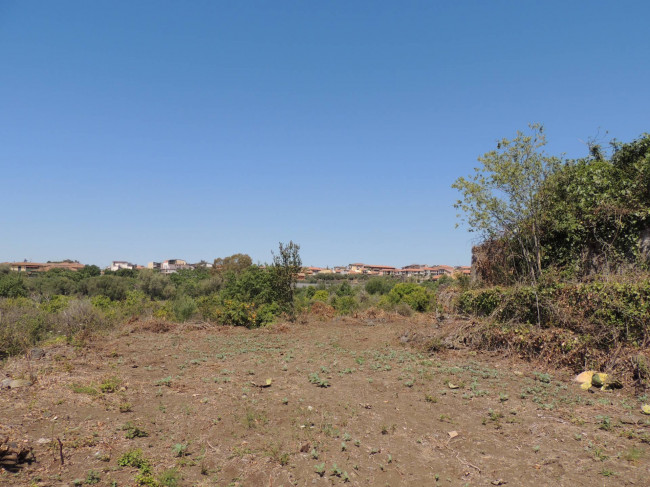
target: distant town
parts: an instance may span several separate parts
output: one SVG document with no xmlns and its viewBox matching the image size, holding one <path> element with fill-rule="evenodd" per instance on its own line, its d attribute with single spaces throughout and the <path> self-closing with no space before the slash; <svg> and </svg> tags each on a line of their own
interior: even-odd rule
<svg viewBox="0 0 650 487">
<path fill-rule="evenodd" d="M 337 275 L 346 276 L 350 275 L 389 276 L 430 280 L 437 280 L 444 276 L 453 277 L 471 274 L 471 266 L 428 265 L 424 264 L 412 264 L 401 268 L 383 265 L 372 265 L 361 263 L 354 263 L 343 266 L 324 267 L 304 266 L 298 276 L 299 280 L 321 275 Z M 200 268 L 212 268 L 215 264 L 204 261 L 196 263 L 190 263 L 182 259 L 170 259 L 159 262 L 153 261 L 144 266 L 125 261 L 114 261 L 102 271 L 116 272 L 122 269 L 137 270 L 150 269 L 165 274 L 171 274 L 184 270 L 190 270 Z M 11 271 L 29 274 L 48 271 L 52 269 L 59 269 L 77 271 L 86 266 L 77 261 L 65 260 L 67 261 L 41 263 L 25 261 L 0 263 L 0 265 L 9 266 Z"/>
</svg>

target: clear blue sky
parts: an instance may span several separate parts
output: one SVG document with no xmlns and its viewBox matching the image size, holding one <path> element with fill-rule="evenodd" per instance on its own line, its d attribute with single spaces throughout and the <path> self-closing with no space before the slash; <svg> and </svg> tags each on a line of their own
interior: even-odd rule
<svg viewBox="0 0 650 487">
<path fill-rule="evenodd" d="M 179 257 L 194 261 L 243 252 L 260 261 L 268 261 L 279 240 L 299 242 L 304 263 L 322 266 L 361 262 L 399 266 L 414 263 L 469 264 L 473 234 L 455 228 L 457 192 L 449 187 L 456 178 L 470 173 L 479 155 L 494 148 L 497 138 L 509 137 L 532 121 L 546 124 L 550 152 L 579 158 L 587 153 L 583 141 L 607 130 L 610 136 L 627 142 L 650 130 L 650 46 L 648 1 L 426 1 L 422 2 L 346 1 L 122 1 L 0 1 L 0 8 L 0 261 L 73 259 L 105 266 L 112 260 L 148 261 Z"/>
</svg>

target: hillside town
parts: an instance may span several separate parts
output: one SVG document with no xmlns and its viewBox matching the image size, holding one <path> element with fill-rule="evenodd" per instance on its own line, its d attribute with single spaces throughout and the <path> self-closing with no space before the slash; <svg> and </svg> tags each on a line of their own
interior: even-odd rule
<svg viewBox="0 0 650 487">
<path fill-rule="evenodd" d="M 361 263 L 353 263 L 343 266 L 326 267 L 324 268 L 312 266 L 303 267 L 298 276 L 299 281 L 313 277 L 331 275 L 334 279 L 336 275 L 343 276 L 357 275 L 362 276 L 387 276 L 425 280 L 437 280 L 444 276 L 453 277 L 471 274 L 471 266 L 465 266 L 411 264 L 401 268 L 384 265 L 372 265 Z M 190 263 L 182 259 L 170 259 L 158 262 L 153 261 L 144 266 L 126 261 L 112 261 L 111 265 L 102 270 L 102 274 L 107 271 L 116 272 L 123 269 L 132 270 L 150 269 L 165 274 L 171 274 L 184 270 L 190 270 L 200 268 L 212 268 L 214 264 L 204 261 L 196 263 Z M 41 263 L 25 261 L 0 263 L 9 267 L 11 271 L 29 274 L 48 271 L 54 269 L 77 271 L 86 267 L 77 261 L 65 260 L 67 261 Z"/>
</svg>

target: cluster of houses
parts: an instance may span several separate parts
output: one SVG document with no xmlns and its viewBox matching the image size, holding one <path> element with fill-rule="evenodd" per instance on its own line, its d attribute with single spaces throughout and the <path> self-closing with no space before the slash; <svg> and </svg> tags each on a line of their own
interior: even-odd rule
<svg viewBox="0 0 650 487">
<path fill-rule="evenodd" d="M 357 274 L 379 276 L 389 276 L 437 280 L 443 276 L 456 277 L 460 275 L 470 275 L 471 271 L 471 266 L 458 266 L 454 267 L 445 265 L 436 265 L 430 266 L 419 264 L 414 264 L 399 268 L 391 266 L 377 265 L 369 265 L 361 263 L 354 263 L 347 266 L 338 266 L 331 268 L 308 267 L 304 269 L 303 278 L 316 275 L 325 274 L 338 274 L 342 275 Z"/>
<path fill-rule="evenodd" d="M 122 269 L 132 269 L 139 270 L 147 268 L 158 271 L 163 274 L 171 274 L 181 270 L 193 269 L 199 267 L 205 267 L 209 268 L 212 267 L 212 263 L 202 262 L 195 264 L 188 264 L 184 259 L 170 259 L 160 262 L 149 262 L 146 267 L 125 261 L 113 261 L 111 266 L 108 268 L 112 271 L 116 271 Z"/>
<path fill-rule="evenodd" d="M 444 276 L 454 277 L 471 274 L 471 266 L 459 266 L 435 265 L 431 266 L 416 264 L 406 266 L 402 268 L 382 265 L 369 265 L 361 263 L 354 263 L 346 266 L 336 266 L 332 268 L 304 267 L 298 277 L 302 280 L 312 276 L 329 274 L 334 275 L 359 275 L 382 276 L 393 276 L 397 277 L 436 280 Z M 170 259 L 160 262 L 149 262 L 146 267 L 125 261 L 113 261 L 109 269 L 114 272 L 123 269 L 141 270 L 146 268 L 158 271 L 163 274 L 171 274 L 180 270 L 193 269 L 200 267 L 211 268 L 213 264 L 202 261 L 193 265 L 182 259 Z M 24 261 L 7 263 L 12 271 L 29 273 L 42 272 L 57 268 L 76 271 L 84 267 L 84 265 L 74 261 L 38 263 Z"/>
</svg>

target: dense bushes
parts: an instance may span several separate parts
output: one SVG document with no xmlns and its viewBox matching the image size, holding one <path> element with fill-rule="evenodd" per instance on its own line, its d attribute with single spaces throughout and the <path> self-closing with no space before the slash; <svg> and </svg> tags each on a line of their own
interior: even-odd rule
<svg viewBox="0 0 650 487">
<path fill-rule="evenodd" d="M 495 287 L 466 291 L 460 294 L 457 301 L 458 308 L 461 312 L 490 317 L 501 323 L 513 322 L 533 324 L 538 324 L 538 302 L 540 325 L 544 327 L 555 326 L 566 328 L 591 338 L 598 344 L 606 347 L 619 342 L 642 345 L 650 342 L 650 277 L 638 280 L 624 279 L 617 281 L 596 280 L 583 283 L 563 283 L 547 284 L 536 287 L 529 286 L 511 287 Z"/>
<path fill-rule="evenodd" d="M 327 303 L 339 314 L 345 315 L 375 307 L 394 312 L 407 316 L 414 312 L 426 312 L 436 307 L 435 291 L 429 288 L 429 284 L 404 283 L 394 278 L 372 278 L 363 285 L 351 285 L 346 281 L 328 288 L 320 287 L 308 287 L 299 293 L 297 299 L 301 308 L 307 310 L 311 308 L 314 303 Z M 458 285 L 458 281 L 451 279 L 449 285 Z"/>
<path fill-rule="evenodd" d="M 598 145 L 591 145 L 589 157 L 566 161 L 555 166 L 531 195 L 531 215 L 520 209 L 504 221 L 509 223 L 486 235 L 484 242 L 472 249 L 475 274 L 487 285 L 512 285 L 522 282 L 533 283 L 547 272 L 561 273 L 564 277 L 572 279 L 587 279 L 591 276 L 625 273 L 632 269 L 648 269 L 650 265 L 650 134 L 645 134 L 637 140 L 625 144 L 613 142 L 610 158 Z M 535 259 L 534 273 L 527 263 L 534 253 Z M 512 167 L 523 170 L 515 159 Z M 524 242 L 534 242 L 533 247 L 528 248 Z M 474 212 L 480 217 L 490 213 Z M 499 175 L 506 177 L 509 173 Z"/>
<path fill-rule="evenodd" d="M 376 277 L 370 279 L 365 286 L 365 290 L 370 294 L 379 294 L 384 295 L 391 291 L 391 290 L 395 284 L 395 280 L 388 278 L 380 278 Z"/>
<path fill-rule="evenodd" d="M 27 298 L 8 298 L 0 299 L 0 357 L 19 353 L 45 339 L 59 337 L 71 340 L 81 332 L 96 330 L 103 328 L 109 322 L 102 311 L 96 307 L 87 299 L 79 299 L 58 297 L 52 300 L 44 300 L 39 303 Z"/>
<path fill-rule="evenodd" d="M 0 273 L 0 297 L 14 298 L 24 296 L 28 293 L 21 275 L 9 273 Z"/>
</svg>

